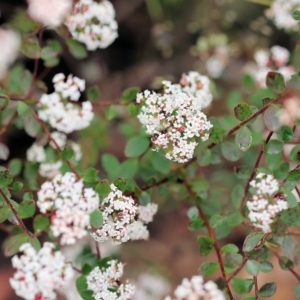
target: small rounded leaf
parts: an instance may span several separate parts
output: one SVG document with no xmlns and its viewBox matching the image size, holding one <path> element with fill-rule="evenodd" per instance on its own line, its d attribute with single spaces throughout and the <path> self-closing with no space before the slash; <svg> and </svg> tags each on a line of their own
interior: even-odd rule
<svg viewBox="0 0 300 300">
<path fill-rule="evenodd" d="M 145 152 L 148 148 L 150 144 L 150 140 L 147 137 L 143 136 L 139 136 L 131 139 L 127 144 L 125 148 L 125 155 L 128 157 L 135 157 L 139 156 Z"/>
<path fill-rule="evenodd" d="M 277 287 L 275 282 L 270 282 L 265 284 L 260 288 L 258 292 L 259 296 L 266 298 L 269 297 L 273 296 L 275 294 Z"/>
</svg>

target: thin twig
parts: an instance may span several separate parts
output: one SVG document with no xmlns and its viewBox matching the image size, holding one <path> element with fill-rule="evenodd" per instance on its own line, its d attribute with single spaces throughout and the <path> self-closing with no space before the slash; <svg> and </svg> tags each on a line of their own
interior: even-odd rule
<svg viewBox="0 0 300 300">
<path fill-rule="evenodd" d="M 49 139 L 50 140 L 52 141 L 55 146 L 56 150 L 60 153 L 62 152 L 61 148 L 59 146 L 55 140 L 55 139 L 52 138 L 51 133 L 43 121 L 39 119 L 39 118 L 35 111 L 32 108 L 32 114 L 33 116 L 40 125 L 42 128 L 42 129 Z M 81 178 L 79 174 L 75 168 L 69 160 L 66 160 L 66 164 L 67 163 L 69 167 L 75 175 L 77 179 L 78 180 L 82 179 Z"/>
<path fill-rule="evenodd" d="M 30 232 L 29 231 L 25 225 L 15 209 L 7 196 L 2 189 L 0 189 L 0 193 L 4 199 L 8 206 L 11 210 L 16 218 L 18 222 L 18 223 L 23 230 L 29 237 L 29 238 L 33 238 L 34 237 L 32 233 Z"/>
<path fill-rule="evenodd" d="M 246 198 L 250 187 L 250 182 L 252 181 L 254 177 L 258 167 L 264 151 L 264 146 L 266 145 L 262 145 L 260 151 L 260 152 L 258 156 L 251 174 L 247 182 L 244 192 L 242 200 L 240 206 L 240 211 L 243 206 Z M 272 130 L 268 135 L 266 139 L 265 144 L 268 144 L 273 134 Z"/>
<path fill-rule="evenodd" d="M 257 276 L 253 276 L 255 289 L 255 294 L 256 300 L 259 300 L 258 291 L 258 283 Z"/>
<path fill-rule="evenodd" d="M 294 271 L 292 267 L 287 266 L 287 267 L 291 273 L 295 276 L 298 281 L 300 281 L 300 275 Z M 282 264 L 286 264 L 285 263 L 281 258 L 279 254 L 273 250 L 272 251 L 272 252 L 278 259 Z"/>
<path fill-rule="evenodd" d="M 1 129 L 0 132 L 0 136 L 4 134 L 8 128 L 17 116 L 17 113 L 15 112 L 8 121 Z"/>
<path fill-rule="evenodd" d="M 199 213 L 204 223 L 210 237 L 213 240 L 214 244 L 214 248 L 217 256 L 221 271 L 222 276 L 225 282 L 227 291 L 230 299 L 234 300 L 233 296 L 226 278 L 225 268 L 224 265 L 220 249 L 217 243 L 216 237 L 214 232 L 210 225 L 208 220 L 201 206 L 199 204 L 198 209 Z M 195 198 L 196 196 L 194 192 L 188 183 L 185 180 L 185 185 L 189 193 L 192 198 Z"/>
<path fill-rule="evenodd" d="M 95 243 L 95 245 L 97 256 L 100 260 L 101 258 L 101 253 L 100 249 L 99 244 L 96 240 Z"/>
<path fill-rule="evenodd" d="M 246 263 L 249 259 L 249 257 L 245 257 L 242 262 L 236 270 L 228 277 L 227 282 L 228 283 L 240 272 L 245 265 Z"/>
</svg>

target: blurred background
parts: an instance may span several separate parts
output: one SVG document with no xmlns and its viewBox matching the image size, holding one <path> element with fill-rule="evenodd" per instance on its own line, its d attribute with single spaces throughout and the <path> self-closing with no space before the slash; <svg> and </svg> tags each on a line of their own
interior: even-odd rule
<svg viewBox="0 0 300 300">
<path fill-rule="evenodd" d="M 60 64 L 50 70 L 46 70 L 44 80 L 51 90 L 51 77 L 60 72 L 71 73 L 86 80 L 88 85 L 99 85 L 102 101 L 118 101 L 123 91 L 128 87 L 137 86 L 143 89 L 158 89 L 162 79 L 178 81 L 182 73 L 192 70 L 196 70 L 213 78 L 214 102 L 207 112 L 210 117 L 225 116 L 230 114 L 234 105 L 240 101 L 258 101 L 253 94 L 261 100 L 263 93 L 251 90 L 244 74 L 245 65 L 253 60 L 253 53 L 258 49 L 279 45 L 293 51 L 297 42 L 297 35 L 289 34 L 277 29 L 265 16 L 266 5 L 242 0 L 113 0 L 119 26 L 119 36 L 115 42 L 106 49 L 92 52 L 83 60 L 77 60 L 66 51 L 62 55 Z M 152 190 L 151 200 L 159 204 L 159 212 L 150 225 L 151 239 L 147 242 L 133 242 L 123 245 L 119 254 L 126 265 L 126 277 L 136 281 L 140 273 L 160 274 L 167 283 L 166 291 L 177 286 L 182 279 L 197 274 L 199 267 L 203 261 L 216 261 L 214 254 L 204 258 L 199 255 L 197 237 L 200 232 L 191 230 L 187 215 L 190 204 L 186 196 L 176 184 Z M 138 124 L 117 107 L 113 112 L 99 106 L 97 110 L 97 121 L 98 130 L 88 140 L 85 129 L 73 137 L 82 145 L 84 156 L 83 163 L 87 165 L 94 163 L 101 169 L 101 154 L 110 152 L 121 161 L 125 160 L 124 149 L 128 132 L 137 133 Z M 210 174 L 211 186 L 216 188 L 215 201 L 226 208 L 236 178 L 232 175 L 233 163 L 225 162 L 223 166 L 215 165 L 208 170 L 204 168 L 198 170 L 199 174 Z M 275 271 L 260 275 L 259 284 L 272 280 L 278 283 L 278 293 L 271 299 L 293 299 L 292 289 L 296 282 L 290 273 L 279 268 L 277 259 L 273 259 Z M 34 140 L 13 126 L 1 139 L 11 150 L 11 157 L 25 157 L 27 149 Z M 11 290 L 8 280 L 13 273 L 10 264 L 10 259 L 0 255 L 0 300 L 11 300 L 18 299 Z M 7 1 L 0 0 L 0 25 L 10 22 L 15 15 L 26 9 L 26 1 L 11 0 Z M 220 244 L 233 243 L 241 249 L 245 235 L 245 230 L 242 226 L 220 240 Z M 47 30 L 44 34 L 44 39 L 56 38 L 61 39 L 55 31 Z M 32 71 L 34 62 L 20 55 L 19 59 Z M 254 148 L 244 159 L 252 159 L 257 153 Z M 37 73 L 42 74 L 46 68 L 41 64 Z M 5 232 L 0 231 L 1 242 L 6 238 Z M 217 279 L 219 274 L 215 274 L 211 279 Z M 239 276 L 248 276 L 242 271 Z M 237 295 L 236 300 L 243 298 Z M 258 131 L 263 128 L 258 126 Z"/>
</svg>

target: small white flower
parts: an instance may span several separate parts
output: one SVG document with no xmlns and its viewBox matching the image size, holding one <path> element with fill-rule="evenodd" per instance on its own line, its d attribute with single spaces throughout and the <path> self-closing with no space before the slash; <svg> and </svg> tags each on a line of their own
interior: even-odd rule
<svg viewBox="0 0 300 300">
<path fill-rule="evenodd" d="M 190 281 L 186 278 L 182 280 L 182 283 L 175 289 L 174 293 L 175 297 L 173 300 L 187 300 L 185 299 L 198 300 L 204 299 L 211 300 L 226 300 L 224 293 L 218 289 L 217 285 L 213 281 L 209 281 L 205 283 L 202 276 L 193 276 Z M 167 300 L 171 300 L 170 295 L 164 299 Z"/>
<path fill-rule="evenodd" d="M 7 70 L 12 63 L 14 62 L 18 55 L 18 51 L 20 47 L 21 41 L 20 37 L 18 33 L 12 30 L 4 29 L 0 28 L 0 43 L 1 47 L 0 64 L 0 81 L 6 74 Z"/>
<path fill-rule="evenodd" d="M 272 3 L 270 8 L 266 11 L 266 15 L 269 19 L 273 20 L 274 24 L 280 29 L 283 29 L 289 31 L 295 31 L 299 29 L 298 21 L 296 21 L 293 17 L 293 11 L 295 10 L 299 10 L 300 8 L 300 4 L 299 0 L 274 0 Z"/>
<path fill-rule="evenodd" d="M 107 263 L 107 268 L 102 267 L 101 269 L 98 267 L 94 268 L 91 272 L 87 277 L 87 281 L 88 289 L 93 291 L 93 296 L 95 300 L 128 300 L 132 299 L 135 291 L 135 287 L 127 282 L 119 285 L 120 278 L 122 277 L 124 265 L 116 260 L 112 260 Z"/>
<path fill-rule="evenodd" d="M 182 163 L 186 162 L 192 158 L 195 148 L 197 145 L 196 138 L 201 138 L 202 142 L 208 139 L 208 130 L 212 129 L 212 124 L 208 121 L 206 115 L 200 110 L 208 106 L 212 100 L 212 95 L 209 89 L 209 79 L 196 72 L 191 72 L 181 78 L 180 84 L 172 84 L 167 81 L 163 81 L 164 94 L 159 94 L 152 92 L 146 91 L 137 95 L 137 103 L 144 102 L 138 117 L 139 121 L 145 126 L 147 134 L 151 136 L 151 142 L 157 147 L 153 150 L 166 149 L 166 159 L 173 160 Z"/>
<path fill-rule="evenodd" d="M 55 290 L 67 286 L 74 275 L 71 265 L 65 263 L 65 259 L 60 251 L 54 251 L 55 245 L 46 241 L 38 252 L 28 243 L 22 245 L 20 249 L 23 253 L 20 257 L 16 256 L 12 257 L 12 266 L 17 269 L 14 275 L 10 280 L 10 284 L 15 291 L 17 295 L 27 300 L 45 299 L 50 300 L 54 300 L 57 298 Z"/>
<path fill-rule="evenodd" d="M 89 215 L 99 206 L 99 198 L 97 193 L 93 189 L 84 187 L 82 180 L 77 181 L 76 176 L 72 173 L 67 173 L 63 175 L 59 174 L 52 181 L 48 181 L 43 184 L 37 194 L 38 198 L 37 205 L 42 213 L 52 212 L 51 223 L 51 230 L 54 236 L 62 236 L 60 241 L 62 245 L 74 244 L 76 239 L 80 239 L 86 235 L 87 233 L 86 229 L 89 224 L 90 219 Z"/>
<path fill-rule="evenodd" d="M 34 20 L 46 26 L 52 27 L 56 27 L 63 23 L 67 15 L 72 9 L 73 1 L 71 0 L 27 0 L 28 4 L 28 9 L 27 11 L 29 16 Z"/>
<path fill-rule="evenodd" d="M 88 50 L 95 50 L 98 48 L 107 48 L 118 36 L 117 30 L 119 26 L 115 20 L 115 11 L 111 3 L 107 0 L 103 0 L 99 2 L 91 0 L 78 0 L 75 5 L 72 13 L 67 17 L 66 24 L 74 38 L 85 44 Z"/>
<path fill-rule="evenodd" d="M 46 158 L 46 154 L 43 146 L 38 145 L 37 143 L 33 143 L 31 147 L 27 150 L 27 160 L 33 162 L 44 162 Z"/>
</svg>

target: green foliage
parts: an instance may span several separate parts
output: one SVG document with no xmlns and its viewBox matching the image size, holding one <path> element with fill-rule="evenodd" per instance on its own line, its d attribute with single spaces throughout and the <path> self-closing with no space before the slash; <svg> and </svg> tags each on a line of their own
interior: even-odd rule
<svg viewBox="0 0 300 300">
<path fill-rule="evenodd" d="M 260 288 L 258 292 L 259 296 L 266 298 L 269 297 L 273 296 L 275 294 L 277 287 L 275 282 L 270 282 L 265 284 Z"/>
<path fill-rule="evenodd" d="M 228 161 L 232 161 L 234 162 L 238 160 L 239 160 L 240 156 L 241 156 L 241 152 L 237 146 L 233 143 L 229 142 L 226 141 L 221 144 L 221 148 L 222 154 Z"/>
<path fill-rule="evenodd" d="M 286 86 L 285 85 L 285 81 L 283 75 L 280 75 L 282 74 L 276 72 L 270 71 L 267 75 L 266 84 L 269 90 L 276 94 L 282 94 L 285 90 Z"/>
<path fill-rule="evenodd" d="M 256 276 L 259 274 L 260 270 L 260 263 L 254 260 L 250 260 L 250 258 L 246 263 L 245 268 L 246 272 L 251 275 Z"/>
<path fill-rule="evenodd" d="M 100 197 L 104 197 L 107 196 L 110 192 L 111 191 L 110 186 L 110 182 L 109 184 L 108 180 L 103 180 L 101 181 L 96 185 L 95 190 L 99 195 Z"/>
<path fill-rule="evenodd" d="M 294 288 L 293 291 L 294 296 L 298 299 L 300 299 L 300 283 L 297 283 Z"/>
<path fill-rule="evenodd" d="M 252 111 L 249 105 L 250 104 L 244 103 L 240 103 L 242 104 L 238 104 L 234 109 L 234 112 L 235 116 L 239 121 L 243 121 L 247 119 L 252 115 Z"/>
<path fill-rule="evenodd" d="M 285 142 L 291 141 L 294 137 L 294 133 L 292 129 L 288 126 L 281 126 L 276 132 L 277 137 L 282 141 Z"/>
<path fill-rule="evenodd" d="M 14 159 L 10 160 L 10 161 L 8 165 L 9 170 L 12 176 L 16 176 L 20 174 L 22 167 L 22 161 L 19 159 Z"/>
<path fill-rule="evenodd" d="M 88 88 L 87 89 L 86 91 L 87 95 L 87 99 L 92 102 L 93 102 L 99 99 L 100 95 L 100 91 L 98 86 L 93 86 Z"/>
<path fill-rule="evenodd" d="M 271 154 L 276 154 L 280 153 L 283 149 L 283 142 L 279 141 L 281 140 L 274 140 L 276 139 L 269 141 L 268 145 L 267 143 L 264 149 L 266 153 Z"/>
<path fill-rule="evenodd" d="M 143 154 L 148 148 L 150 144 L 150 142 L 148 138 L 144 136 L 138 136 L 133 138 L 127 143 L 127 144 L 125 148 L 125 155 L 128 157 L 137 157 Z"/>
<path fill-rule="evenodd" d="M 210 238 L 206 236 L 199 236 L 198 238 L 198 242 L 200 247 L 199 248 L 200 253 L 202 256 L 206 256 L 210 254 L 213 249 L 214 245 L 214 241 Z"/>
<path fill-rule="evenodd" d="M 254 284 L 254 280 L 252 279 L 245 279 L 236 277 L 232 279 L 232 286 L 234 290 L 237 294 L 242 294 L 249 293 L 251 290 Z"/>
<path fill-rule="evenodd" d="M 235 141 L 237 145 L 242 152 L 244 152 L 251 147 L 252 139 L 252 134 L 250 130 L 246 127 L 241 127 L 237 132 L 235 137 Z"/>
<path fill-rule="evenodd" d="M 264 236 L 264 233 L 260 232 L 253 233 L 249 234 L 246 238 L 243 245 L 243 251 L 245 252 L 249 252 L 253 250 L 260 242 Z"/>
<path fill-rule="evenodd" d="M 85 182 L 95 182 L 99 179 L 97 177 L 98 171 L 96 169 L 92 168 L 89 168 L 87 169 L 83 172 L 83 176 L 82 177 Z"/>
<path fill-rule="evenodd" d="M 136 100 L 136 97 L 139 92 L 140 92 L 140 88 L 138 87 L 131 87 L 133 88 L 129 88 L 124 91 L 121 98 L 121 102 L 124 103 L 128 103 Z"/>
<path fill-rule="evenodd" d="M 6 239 L 3 244 L 4 255 L 7 256 L 12 256 L 16 254 L 19 250 L 19 249 L 23 244 L 28 242 L 30 241 L 28 236 L 24 233 L 19 233 L 19 234 L 11 236 Z"/>
<path fill-rule="evenodd" d="M 6 187 L 12 183 L 13 179 L 13 178 L 10 172 L 8 171 L 10 170 L 0 170 L 0 188 Z"/>
<path fill-rule="evenodd" d="M 33 227 L 35 232 L 38 233 L 47 230 L 50 226 L 50 222 L 48 218 L 47 217 L 40 214 L 40 215 L 35 216 L 33 223 Z"/>
<path fill-rule="evenodd" d="M 199 272 L 200 270 L 200 273 L 204 276 L 210 276 L 214 274 L 217 270 L 219 267 L 219 263 L 211 262 L 204 262 L 200 267 Z"/>
<path fill-rule="evenodd" d="M 21 202 L 18 209 L 18 213 L 20 217 L 20 218 L 24 219 L 32 217 L 34 214 L 36 209 L 35 202 L 34 200 L 25 200 Z"/>
<path fill-rule="evenodd" d="M 76 40 L 71 38 L 69 39 L 67 39 L 66 42 L 68 48 L 70 52 L 74 57 L 78 59 L 82 59 L 87 57 L 87 52 L 85 47 L 80 43 Z"/>
<path fill-rule="evenodd" d="M 98 228 L 102 227 L 103 223 L 103 219 L 102 212 L 98 209 L 94 210 L 90 215 L 90 225 L 94 228 Z"/>
</svg>

